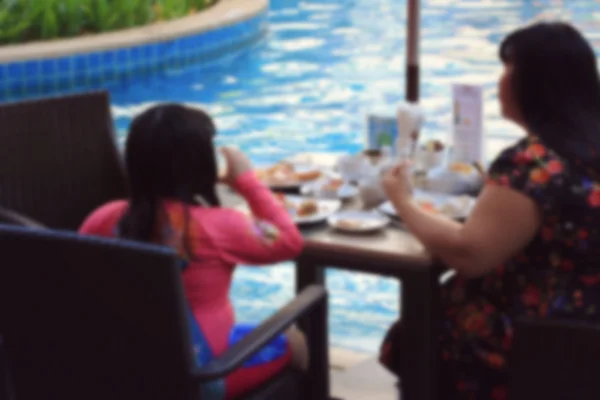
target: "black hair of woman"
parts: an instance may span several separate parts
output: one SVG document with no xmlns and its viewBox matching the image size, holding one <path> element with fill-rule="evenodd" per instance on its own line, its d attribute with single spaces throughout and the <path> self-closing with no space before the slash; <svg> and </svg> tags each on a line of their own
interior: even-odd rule
<svg viewBox="0 0 600 400">
<path fill-rule="evenodd" d="M 214 142 L 216 127 L 211 117 L 204 111 L 177 104 L 162 104 L 151 107 L 136 117 L 132 122 L 126 144 L 125 163 L 128 175 L 130 194 L 130 205 L 119 226 L 120 237 L 147 242 L 156 238 L 162 200 L 178 200 L 184 204 L 197 205 L 198 195 L 210 206 L 220 206 L 216 190 L 217 180 L 217 163 Z"/>
<path fill-rule="evenodd" d="M 600 177 L 600 79 L 597 68 L 597 61 L 593 48 L 578 30 L 569 24 L 561 22 L 541 22 L 517 30 L 505 38 L 500 47 L 499 56 L 506 67 L 510 68 L 509 88 L 511 100 L 504 103 L 513 104 L 512 109 L 502 110 L 505 116 L 518 122 L 530 133 L 538 137 L 550 148 L 565 159 L 576 168 L 584 168 L 594 176 Z"/>
</svg>

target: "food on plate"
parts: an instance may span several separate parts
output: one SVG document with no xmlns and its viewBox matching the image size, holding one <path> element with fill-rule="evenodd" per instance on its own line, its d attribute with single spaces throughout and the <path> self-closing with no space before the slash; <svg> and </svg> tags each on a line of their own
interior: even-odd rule
<svg viewBox="0 0 600 400">
<path fill-rule="evenodd" d="M 420 207 L 426 211 L 433 212 L 435 212 L 436 213 L 440 211 L 436 208 L 436 206 L 432 201 L 424 200 L 419 200 L 421 201 L 417 201 L 417 203 Z"/>
<path fill-rule="evenodd" d="M 295 166 L 290 163 L 285 162 L 281 162 L 265 169 L 261 169 L 256 171 L 258 178 L 268 184 L 274 185 L 283 184 L 288 184 L 296 182 L 306 182 L 314 180 L 321 176 L 321 172 L 317 170 L 303 171 L 296 171 Z"/>
<path fill-rule="evenodd" d="M 296 215 L 300 217 L 304 217 L 313 215 L 317 213 L 319 211 L 317 202 L 312 200 L 305 200 L 298 205 L 296 209 Z"/>
<path fill-rule="evenodd" d="M 449 216 L 454 216 L 459 214 L 461 210 L 454 204 L 450 202 L 447 202 L 440 207 L 439 212 L 442 214 Z"/>
<path fill-rule="evenodd" d="M 341 188 L 345 182 L 341 179 L 329 179 L 321 186 L 321 190 L 323 191 L 330 192 L 335 192 Z"/>
<path fill-rule="evenodd" d="M 280 202 L 290 213 L 299 217 L 305 217 L 313 215 L 318 213 L 319 209 L 317 201 L 311 200 L 304 200 L 300 202 L 290 201 L 284 194 L 278 193 L 274 195 Z"/>
<path fill-rule="evenodd" d="M 449 216 L 453 217 L 465 215 L 467 214 L 470 206 L 471 206 L 472 200 L 469 196 L 459 196 L 451 199 L 447 201 L 440 207 L 438 211 L 443 214 Z"/>
<path fill-rule="evenodd" d="M 466 196 L 453 197 L 448 199 L 441 204 L 436 204 L 432 201 L 426 200 L 418 200 L 417 204 L 425 210 L 447 216 L 451 218 L 455 218 L 467 215 L 471 206 L 473 201 L 471 197 L 464 195 Z"/>
<path fill-rule="evenodd" d="M 296 181 L 303 182 L 313 181 L 321 176 L 321 172 L 317 170 L 312 170 L 314 171 L 298 172 L 294 172 L 293 175 Z"/>
<path fill-rule="evenodd" d="M 434 152 L 440 152 L 444 150 L 445 148 L 444 144 L 439 140 L 431 140 L 427 142 L 426 141 L 425 147 L 427 151 Z"/>
<path fill-rule="evenodd" d="M 469 175 L 473 173 L 475 171 L 475 167 L 472 165 L 467 163 L 459 162 L 454 162 L 449 165 L 449 170 L 456 173 Z"/>
<path fill-rule="evenodd" d="M 274 184 L 288 183 L 294 180 L 294 167 L 290 164 L 282 162 L 268 168 L 259 170 L 257 172 L 258 177 L 262 180 L 269 183 Z"/>
<path fill-rule="evenodd" d="M 356 219 L 340 219 L 336 221 L 335 225 L 340 228 L 345 229 L 359 229 L 365 226 L 365 221 L 360 220 Z"/>
</svg>

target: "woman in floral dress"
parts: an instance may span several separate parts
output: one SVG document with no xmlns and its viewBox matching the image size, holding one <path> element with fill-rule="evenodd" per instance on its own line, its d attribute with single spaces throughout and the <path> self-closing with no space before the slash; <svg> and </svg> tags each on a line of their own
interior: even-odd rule
<svg viewBox="0 0 600 400">
<path fill-rule="evenodd" d="M 558 318 L 598 321 L 600 302 L 600 81 L 593 49 L 576 29 L 565 23 L 537 23 L 514 32 L 504 39 L 499 51 L 504 70 L 499 82 L 499 98 L 503 116 L 521 126 L 527 136 L 502 152 L 490 166 L 487 182 L 471 215 L 463 225 L 423 211 L 412 200 L 404 164 L 394 168 L 384 177 L 384 186 L 399 216 L 432 253 L 457 272 L 457 277 L 442 288 L 443 315 L 440 344 L 442 396 L 447 399 L 508 399 L 506 362 L 513 335 L 513 323 L 517 317 Z M 402 365 L 402 325 L 395 325 L 382 345 L 381 361 L 398 375 L 411 365 Z"/>
</svg>

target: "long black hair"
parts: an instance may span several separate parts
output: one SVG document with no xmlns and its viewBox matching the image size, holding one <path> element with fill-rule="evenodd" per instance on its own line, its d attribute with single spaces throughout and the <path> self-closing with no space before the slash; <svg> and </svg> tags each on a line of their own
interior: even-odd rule
<svg viewBox="0 0 600 400">
<path fill-rule="evenodd" d="M 119 224 L 119 236 L 137 241 L 150 242 L 156 240 L 162 201 L 167 199 L 176 200 L 189 205 L 196 205 L 198 194 L 212 206 L 219 206 L 219 201 L 216 193 L 217 173 L 217 163 L 213 140 L 216 134 L 215 124 L 209 115 L 200 110 L 176 104 L 161 104 L 153 107 L 138 115 L 132 122 L 126 144 L 125 162 L 128 175 L 131 196 L 129 207 Z"/>
<path fill-rule="evenodd" d="M 505 38 L 500 46 L 499 55 L 503 62 L 513 67 L 511 86 L 513 94 L 524 123 L 530 133 L 537 136 L 550 148 L 565 159 L 577 169 L 582 168 L 596 176 L 600 176 L 600 81 L 595 54 L 591 46 L 577 29 L 568 24 L 559 22 L 542 22 L 516 30 Z"/>
</svg>

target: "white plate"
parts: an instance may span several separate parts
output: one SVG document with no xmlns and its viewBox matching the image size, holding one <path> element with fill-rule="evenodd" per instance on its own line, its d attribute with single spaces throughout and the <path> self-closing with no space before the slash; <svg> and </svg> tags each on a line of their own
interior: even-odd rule
<svg viewBox="0 0 600 400">
<path fill-rule="evenodd" d="M 294 214 L 293 210 L 289 210 L 295 223 L 300 224 L 308 224 L 320 222 L 327 220 L 327 218 L 339 211 L 342 205 L 341 200 L 331 199 L 309 199 L 305 197 L 289 195 L 284 196 L 288 202 L 298 205 L 305 201 L 312 201 L 316 202 L 318 209 L 317 213 L 307 216 L 298 216 Z"/>
<path fill-rule="evenodd" d="M 414 194 L 414 199 L 418 202 L 431 202 L 436 209 L 440 210 L 441 214 L 453 219 L 460 220 L 465 219 L 471 212 L 476 202 L 476 198 L 469 196 L 460 196 L 428 192 L 420 191 L 416 190 Z M 397 218 L 395 210 L 391 203 L 389 201 L 382 204 L 379 208 L 380 211 L 387 215 L 392 216 Z"/>
<path fill-rule="evenodd" d="M 294 180 L 287 182 L 276 182 L 263 181 L 267 186 L 272 189 L 287 190 L 297 189 L 306 184 L 315 181 L 301 181 Z M 298 164 L 292 163 L 293 167 L 296 172 L 305 173 L 311 172 L 318 171 L 317 167 L 310 165 L 302 164 Z M 272 166 L 263 166 L 256 168 L 259 170 L 265 170 Z"/>
<path fill-rule="evenodd" d="M 277 190 L 295 190 L 301 187 L 302 183 L 297 181 L 293 181 L 288 183 L 274 183 L 270 182 L 266 181 L 268 182 L 264 182 L 270 189 Z"/>
<path fill-rule="evenodd" d="M 314 167 L 328 169 L 333 170 L 337 164 L 339 159 L 346 153 L 322 152 L 317 152 L 315 153 L 300 153 L 286 159 L 284 161 L 297 165 L 310 165 Z"/>
<path fill-rule="evenodd" d="M 329 217 L 337 212 L 341 209 L 342 205 L 341 200 L 329 199 L 312 199 L 304 197 L 292 195 L 285 195 L 286 201 L 297 205 L 301 204 L 304 201 L 312 201 L 316 202 L 318 209 L 317 213 L 307 216 L 296 216 L 292 209 L 289 210 L 291 217 L 296 224 L 311 224 L 326 221 Z M 243 213 L 250 214 L 250 210 L 247 203 L 243 203 L 236 207 L 237 210 Z"/>
<path fill-rule="evenodd" d="M 388 217 L 377 212 L 355 211 L 349 211 L 340 212 L 333 215 L 328 218 L 328 222 L 330 226 L 338 230 L 351 233 L 366 233 L 380 230 L 386 227 L 390 221 Z M 345 225 L 343 221 L 347 221 L 352 225 Z"/>
<path fill-rule="evenodd" d="M 349 184 L 345 182 L 337 191 L 330 191 L 322 190 L 322 187 L 327 183 L 327 179 L 320 179 L 309 183 L 302 186 L 300 190 L 300 194 L 307 196 L 315 196 L 321 198 L 331 198 L 336 199 L 347 200 L 357 196 L 359 192 L 357 187 Z"/>
</svg>

